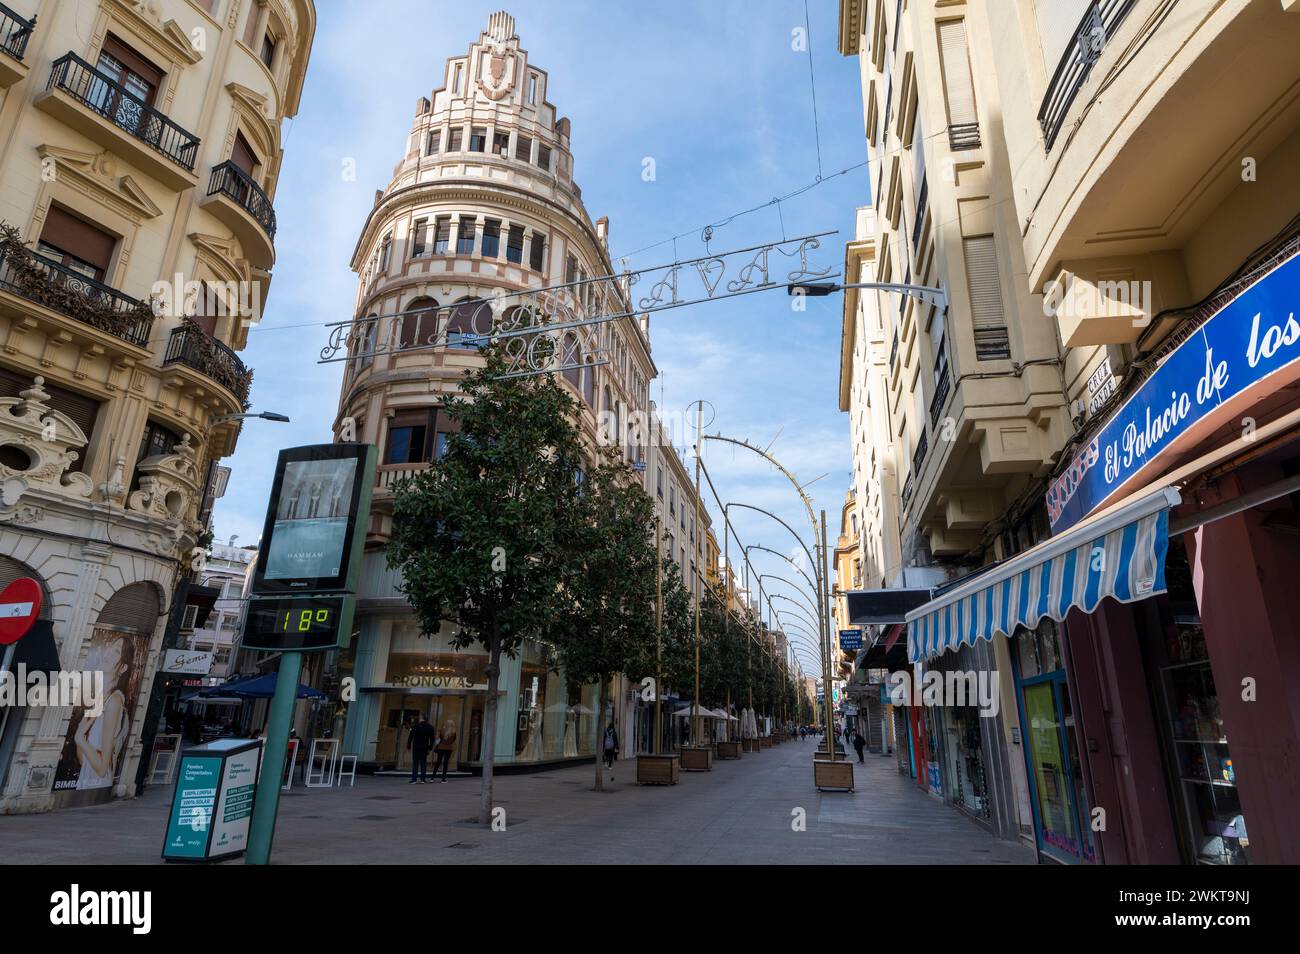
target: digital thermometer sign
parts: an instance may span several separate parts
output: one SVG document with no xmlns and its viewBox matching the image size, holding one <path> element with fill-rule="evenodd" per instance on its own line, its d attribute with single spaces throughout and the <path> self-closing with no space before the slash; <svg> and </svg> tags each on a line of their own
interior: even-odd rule
<svg viewBox="0 0 1300 954">
<path fill-rule="evenodd" d="M 255 597 L 251 598 L 242 644 L 244 648 L 281 651 L 288 650 L 320 650 L 346 646 L 349 637 L 352 619 L 352 599 L 346 596 L 324 596 L 320 597 Z"/>
</svg>

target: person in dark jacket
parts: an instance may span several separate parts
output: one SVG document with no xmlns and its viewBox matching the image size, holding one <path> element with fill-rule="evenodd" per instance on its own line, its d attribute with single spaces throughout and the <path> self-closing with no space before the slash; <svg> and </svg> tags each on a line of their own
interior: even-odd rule
<svg viewBox="0 0 1300 954">
<path fill-rule="evenodd" d="M 619 739 L 615 724 L 611 721 L 604 733 L 603 746 L 603 758 L 608 769 L 612 772 L 613 766 L 619 750 Z"/>
<path fill-rule="evenodd" d="M 859 763 L 864 763 L 864 751 L 866 742 L 862 734 L 854 730 L 852 736 L 852 744 L 857 754 Z"/>
<path fill-rule="evenodd" d="M 422 715 L 418 723 L 412 727 L 408 736 L 407 747 L 412 752 L 412 772 L 410 784 L 415 784 L 417 780 L 421 783 L 426 783 L 427 765 L 428 754 L 434 739 L 435 731 L 428 719 L 427 715 Z"/>
</svg>

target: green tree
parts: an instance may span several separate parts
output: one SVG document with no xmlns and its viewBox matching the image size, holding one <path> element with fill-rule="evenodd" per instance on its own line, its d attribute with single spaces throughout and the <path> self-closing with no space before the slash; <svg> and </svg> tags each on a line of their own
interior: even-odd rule
<svg viewBox="0 0 1300 954">
<path fill-rule="evenodd" d="M 601 751 L 609 685 L 615 675 L 627 674 L 645 658 L 645 646 L 654 646 L 656 553 L 653 504 L 624 462 L 610 458 L 593 467 L 582 482 L 580 525 L 568 541 L 571 554 L 552 637 L 559 665 L 569 677 L 585 682 L 596 682 L 599 686 L 597 753 L 594 789 L 603 790 Z"/>
<path fill-rule="evenodd" d="M 576 404 L 552 377 L 504 378 L 505 363 L 495 346 L 485 350 L 485 365 L 464 375 L 459 395 L 445 403 L 445 411 L 460 424 L 460 432 L 450 435 L 445 455 L 431 468 L 396 486 L 392 534 L 387 551 L 388 566 L 402 572 L 402 588 L 426 636 L 435 637 L 444 621 L 457 627 L 456 646 L 482 645 L 490 658 L 481 757 L 483 767 L 480 821 L 486 826 L 491 823 L 494 754 L 501 655 L 515 655 L 526 637 L 544 638 L 555 623 L 556 595 L 570 574 L 571 540 L 584 512 L 576 475 L 581 466 L 580 438 L 574 422 Z"/>
</svg>

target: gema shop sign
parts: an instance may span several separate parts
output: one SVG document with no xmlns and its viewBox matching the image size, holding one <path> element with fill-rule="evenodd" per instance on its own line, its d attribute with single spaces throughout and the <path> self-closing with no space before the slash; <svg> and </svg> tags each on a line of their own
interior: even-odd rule
<svg viewBox="0 0 1300 954">
<path fill-rule="evenodd" d="M 1293 256 L 1249 286 L 1170 353 L 1139 390 L 1126 401 L 1048 489 L 1046 503 L 1053 533 L 1061 533 L 1123 492 L 1155 476 L 1172 451 L 1189 448 L 1229 422 L 1243 420 L 1258 397 L 1300 378 L 1300 324 L 1295 313 L 1300 294 L 1300 255 Z"/>
</svg>

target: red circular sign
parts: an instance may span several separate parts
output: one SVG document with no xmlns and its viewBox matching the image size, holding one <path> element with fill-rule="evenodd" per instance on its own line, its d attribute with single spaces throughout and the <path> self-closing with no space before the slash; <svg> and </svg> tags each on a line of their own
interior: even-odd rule
<svg viewBox="0 0 1300 954">
<path fill-rule="evenodd" d="M 37 619 L 41 610 L 42 596 L 40 585 L 32 578 L 20 578 L 13 581 L 0 592 L 0 645 L 7 645 L 15 642 L 27 633 Z"/>
</svg>

